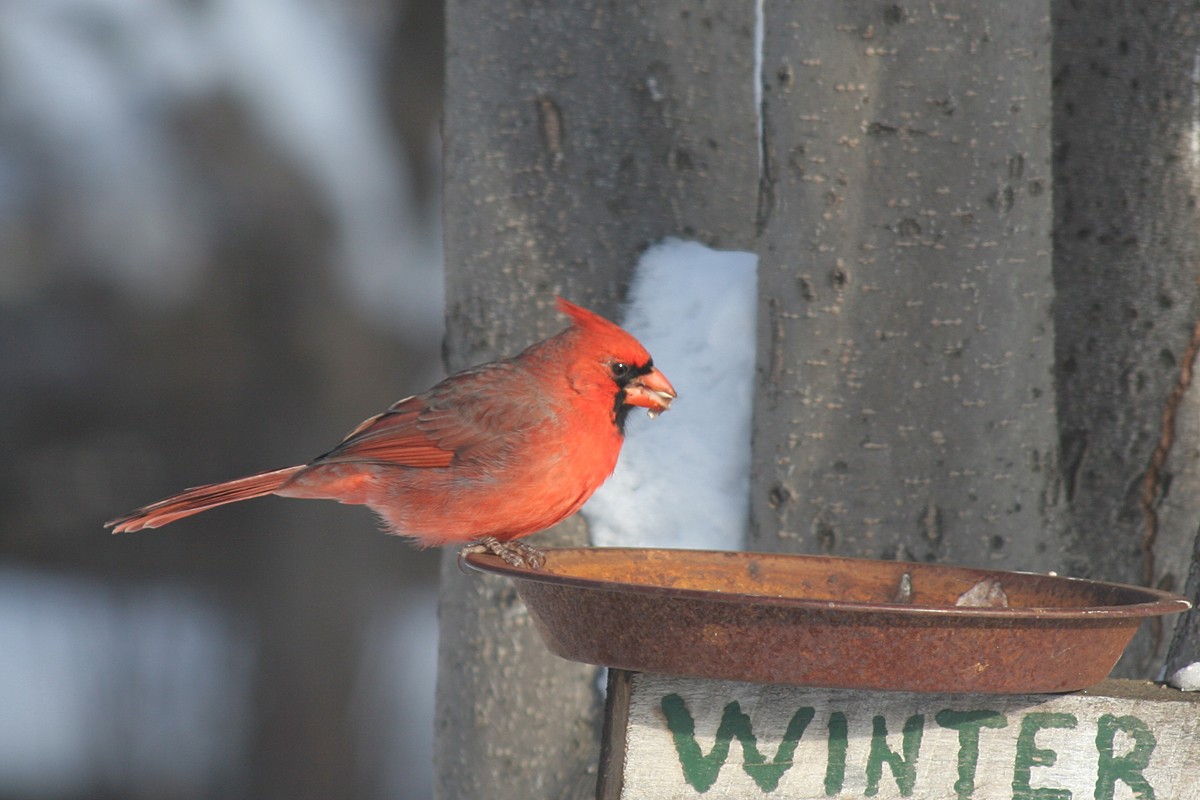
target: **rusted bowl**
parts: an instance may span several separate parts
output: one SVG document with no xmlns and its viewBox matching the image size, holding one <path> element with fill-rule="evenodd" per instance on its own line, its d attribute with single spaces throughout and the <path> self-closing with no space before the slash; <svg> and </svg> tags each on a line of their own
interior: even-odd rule
<svg viewBox="0 0 1200 800">
<path fill-rule="evenodd" d="M 512 578 L 549 650 L 566 659 L 632 670 L 719 679 L 819 687 L 938 692 L 1028 693 L 1072 691 L 1105 679 L 1144 618 L 1187 610 L 1185 598 L 1153 589 L 1044 575 L 877 560 L 735 552 L 615 548 L 550 548 L 542 570 L 513 567 L 492 555 L 470 554 L 464 559 L 471 568 Z M 1007 607 L 955 605 L 964 595 L 984 604 L 1007 601 Z"/>
</svg>

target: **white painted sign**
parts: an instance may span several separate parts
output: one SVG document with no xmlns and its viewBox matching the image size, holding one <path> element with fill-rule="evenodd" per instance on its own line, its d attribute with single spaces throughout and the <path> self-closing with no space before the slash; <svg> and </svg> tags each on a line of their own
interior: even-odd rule
<svg viewBox="0 0 1200 800">
<path fill-rule="evenodd" d="M 627 800 L 670 800 L 674 798 L 787 798 L 791 800 L 868 797 L 1015 800 L 1200 800 L 1200 698 L 1135 682 L 1108 681 L 1097 691 L 1064 695 L 944 695 L 816 690 L 627 673 L 631 684 L 619 795 Z"/>
</svg>

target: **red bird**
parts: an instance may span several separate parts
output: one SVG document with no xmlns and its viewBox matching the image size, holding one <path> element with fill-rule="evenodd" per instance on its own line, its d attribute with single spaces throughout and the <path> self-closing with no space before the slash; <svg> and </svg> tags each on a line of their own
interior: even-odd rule
<svg viewBox="0 0 1200 800">
<path fill-rule="evenodd" d="M 513 357 L 468 369 L 446 378 L 425 393 L 404 399 L 359 425 L 332 450 L 308 463 L 190 489 L 105 523 L 116 532 L 155 528 L 214 507 L 269 494 L 364 504 L 380 516 L 389 532 L 408 537 L 423 546 L 472 543 L 464 552 L 492 552 L 514 565 L 542 566 L 542 553 L 517 539 L 550 527 L 577 511 L 615 468 L 629 411 L 642 406 L 653 417 L 669 408 L 677 393 L 636 338 L 595 313 L 559 298 L 557 307 L 571 317 L 572 326 Z"/>
</svg>

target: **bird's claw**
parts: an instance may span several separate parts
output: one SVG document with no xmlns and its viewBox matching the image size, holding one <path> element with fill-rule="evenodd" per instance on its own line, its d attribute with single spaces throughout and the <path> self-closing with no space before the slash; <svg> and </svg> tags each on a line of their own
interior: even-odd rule
<svg viewBox="0 0 1200 800">
<path fill-rule="evenodd" d="M 539 569 L 545 564 L 545 554 L 540 550 L 520 541 L 513 541 L 503 542 L 491 536 L 482 539 L 478 542 L 462 548 L 459 552 L 460 565 L 463 557 L 472 553 L 490 553 L 500 558 L 513 567 L 535 569 Z"/>
</svg>

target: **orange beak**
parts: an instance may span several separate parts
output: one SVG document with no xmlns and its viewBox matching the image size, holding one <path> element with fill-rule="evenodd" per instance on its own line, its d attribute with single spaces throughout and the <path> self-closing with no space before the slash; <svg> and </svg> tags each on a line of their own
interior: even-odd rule
<svg viewBox="0 0 1200 800">
<path fill-rule="evenodd" d="M 678 395 L 671 384 L 663 374 L 657 369 L 651 369 L 651 371 L 636 378 L 625 386 L 625 403 L 632 406 L 644 407 L 648 409 L 648 415 L 652 418 L 656 417 L 662 412 L 669 409 L 672 402 Z"/>
</svg>

